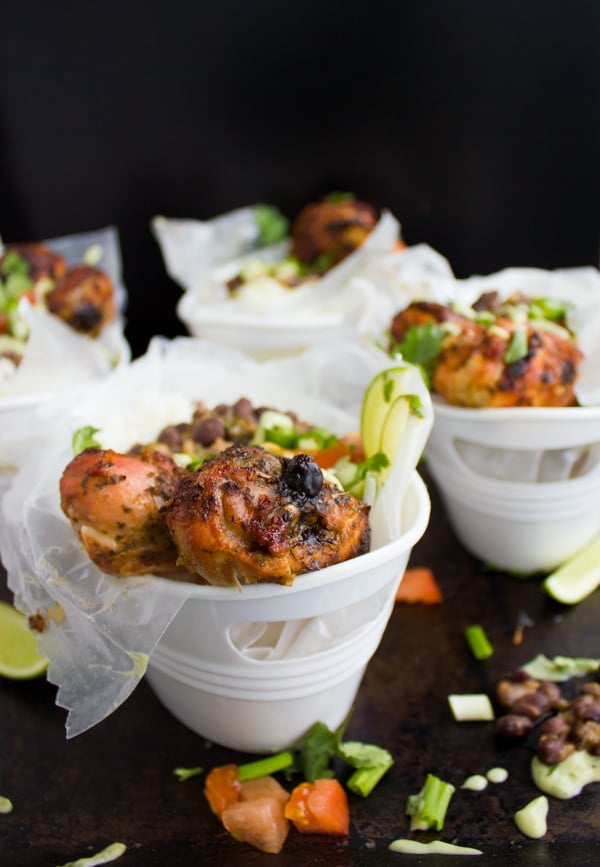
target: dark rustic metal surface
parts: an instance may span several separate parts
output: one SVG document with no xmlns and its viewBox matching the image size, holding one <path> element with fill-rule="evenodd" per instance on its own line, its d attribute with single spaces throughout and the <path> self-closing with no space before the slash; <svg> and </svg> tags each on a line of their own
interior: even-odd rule
<svg viewBox="0 0 600 867">
<path fill-rule="evenodd" d="M 523 580 L 487 571 L 456 542 L 431 484 L 433 515 L 427 534 L 414 551 L 410 565 L 432 566 L 445 595 L 439 607 L 397 605 L 384 637 L 364 679 L 346 736 L 388 747 L 396 763 L 369 799 L 351 796 L 351 835 L 345 840 L 302 836 L 292 830 L 280 856 L 266 855 L 230 839 L 205 805 L 201 777 L 180 784 L 172 774 L 175 766 L 214 765 L 247 757 L 209 744 L 179 723 L 161 706 L 145 683 L 109 718 L 90 731 L 67 742 L 64 731 L 65 713 L 54 705 L 55 689 L 45 681 L 13 682 L 0 678 L 0 794 L 12 798 L 14 811 L 0 817 L 0 863 L 20 867 L 51 867 L 96 852 L 117 839 L 127 844 L 127 852 L 116 863 L 123 867 L 284 865 L 347 867 L 403 864 L 464 865 L 464 858 L 449 856 L 404 856 L 387 851 L 391 840 L 409 834 L 404 810 L 408 795 L 417 792 L 429 771 L 457 785 L 441 835 L 421 834 L 423 841 L 436 836 L 484 850 L 478 865 L 565 865 L 579 867 L 600 864 L 600 784 L 589 785 L 578 798 L 566 801 L 551 799 L 548 832 L 542 840 L 528 840 L 514 826 L 513 813 L 538 794 L 529 776 L 530 751 L 525 745 L 501 750 L 494 739 L 492 723 L 454 723 L 445 697 L 452 692 L 491 692 L 499 675 L 539 653 L 600 657 L 600 592 L 569 610 L 551 602 L 536 579 Z M 496 654 L 485 663 L 475 661 L 466 648 L 461 629 L 473 621 L 484 624 Z M 509 780 L 478 793 L 458 789 L 465 777 L 499 765 L 509 769 Z M 512 644 L 513 629 L 522 610 L 533 620 L 520 646 Z M 0 597 L 10 599 L 2 571 Z"/>
</svg>

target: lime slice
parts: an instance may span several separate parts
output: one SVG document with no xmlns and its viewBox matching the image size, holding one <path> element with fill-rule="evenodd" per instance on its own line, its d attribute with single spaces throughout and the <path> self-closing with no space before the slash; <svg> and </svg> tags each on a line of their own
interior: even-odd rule
<svg viewBox="0 0 600 867">
<path fill-rule="evenodd" d="M 397 407 L 397 400 L 405 394 L 408 377 L 407 367 L 396 367 L 382 370 L 372 379 L 365 392 L 361 412 L 361 437 L 365 455 L 368 459 L 378 452 L 383 451 L 391 462 L 395 454 L 397 444 L 408 419 L 408 413 L 403 405 L 408 403 L 404 398 Z M 392 418 L 385 438 L 389 448 L 395 443 L 392 454 L 383 449 L 382 436 L 393 408 Z"/>
<path fill-rule="evenodd" d="M 595 591 L 600 585 L 600 537 L 597 537 L 574 556 L 564 563 L 544 580 L 543 585 L 548 594 L 558 601 L 565 604 L 575 604 L 581 601 Z"/>
<path fill-rule="evenodd" d="M 27 618 L 10 604 L 0 601 L 0 675 L 11 679 L 20 680 L 29 679 L 42 675 L 48 667 L 48 660 L 38 653 L 36 641 L 34 634 L 28 627 Z"/>
</svg>

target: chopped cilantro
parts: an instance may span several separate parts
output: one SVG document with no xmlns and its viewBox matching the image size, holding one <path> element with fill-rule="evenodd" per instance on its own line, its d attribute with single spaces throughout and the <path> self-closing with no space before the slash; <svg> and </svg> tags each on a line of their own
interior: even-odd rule
<svg viewBox="0 0 600 867">
<path fill-rule="evenodd" d="M 94 447 L 99 448 L 101 444 L 95 439 L 94 435 L 99 432 L 99 429 L 91 426 L 84 426 L 75 431 L 72 438 L 72 447 L 74 455 L 77 455 L 88 448 Z"/>
<path fill-rule="evenodd" d="M 277 243 L 283 240 L 287 235 L 289 226 L 289 222 L 285 216 L 275 207 L 267 204 L 256 204 L 253 209 L 255 218 L 259 231 L 260 241 L 262 245 L 266 246 Z"/>
<path fill-rule="evenodd" d="M 441 350 L 443 342 L 447 334 L 447 328 L 441 323 L 425 323 L 417 326 L 411 326 L 407 331 L 403 340 L 392 347 L 394 353 L 399 352 L 404 360 L 421 368 L 426 382 L 430 383 L 435 361 Z"/>
</svg>

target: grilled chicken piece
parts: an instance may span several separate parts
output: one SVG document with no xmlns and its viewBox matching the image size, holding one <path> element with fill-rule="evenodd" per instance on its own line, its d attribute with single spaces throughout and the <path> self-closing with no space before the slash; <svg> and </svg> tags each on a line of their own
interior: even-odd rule
<svg viewBox="0 0 600 867">
<path fill-rule="evenodd" d="M 483 324 L 435 303 L 415 302 L 394 317 L 391 329 L 392 337 L 401 343 L 410 327 L 433 323 L 449 323 L 448 331 L 442 342 L 438 355 L 432 362 L 431 385 L 433 390 L 451 404 L 475 408 L 521 406 L 571 406 L 577 403 L 574 388 L 582 355 L 573 338 L 565 327 L 544 328 L 534 320 L 519 321 L 503 316 L 496 317 L 491 325 Z M 517 330 L 523 331 L 524 352 L 516 361 L 507 360 L 507 353 Z"/>
<path fill-rule="evenodd" d="M 57 315 L 77 331 L 82 332 L 92 337 L 97 337 L 102 330 L 115 316 L 115 305 L 114 290 L 111 280 L 105 272 L 93 266 L 79 265 L 69 269 L 62 277 L 57 280 L 54 287 L 46 297 L 46 304 L 51 313 Z"/>
<path fill-rule="evenodd" d="M 118 577 L 125 577 L 149 573 L 167 576 L 184 577 L 176 566 L 177 553 L 169 535 L 161 512 L 173 493 L 177 478 L 182 472 L 169 456 L 156 452 L 141 452 L 135 455 L 125 455 L 109 450 L 90 448 L 77 455 L 66 467 L 60 481 L 61 505 L 91 560 L 103 571 Z"/>
<path fill-rule="evenodd" d="M 0 258 L 0 272 L 7 256 L 11 251 L 16 254 L 28 264 L 28 275 L 34 283 L 43 278 L 59 279 L 67 270 L 67 263 L 64 257 L 51 249 L 43 243 L 35 242 L 21 242 L 7 245 L 6 251 Z"/>
<path fill-rule="evenodd" d="M 415 327 L 419 327 L 430 324 L 435 324 L 447 322 L 454 322 L 464 329 L 471 320 L 454 312 L 451 308 L 435 302 L 415 301 L 396 314 L 392 320 L 390 328 L 390 333 L 393 340 L 398 343 L 402 343 L 409 329 Z"/>
<path fill-rule="evenodd" d="M 331 201 L 326 199 L 320 202 L 309 204 L 299 213 L 291 228 L 291 236 L 292 244 L 290 254 L 304 264 L 311 265 L 322 256 L 326 256 L 329 267 L 336 264 L 361 245 L 376 224 L 377 216 L 375 208 L 369 204 L 355 200 Z"/>
<path fill-rule="evenodd" d="M 533 324 L 519 325 L 510 320 L 498 320 L 493 331 L 482 326 L 472 327 L 447 339 L 433 377 L 433 388 L 450 403 L 470 407 L 553 406 L 558 407 L 571 406 L 577 403 L 574 391 L 578 365 L 582 356 L 572 340 L 552 332 L 536 328 Z M 509 364 L 504 359 L 516 328 L 525 328 L 527 349 L 526 355 Z"/>
<path fill-rule="evenodd" d="M 290 459 L 276 456 L 257 446 L 233 445 L 205 462 L 197 471 L 181 478 L 165 515 L 166 521 L 180 556 L 178 563 L 210 584 L 226 586 L 264 582 L 291 585 L 298 574 L 319 569 L 364 553 L 370 548 L 370 533 L 367 505 L 323 479 L 322 472 L 309 455 L 298 455 Z"/>
</svg>

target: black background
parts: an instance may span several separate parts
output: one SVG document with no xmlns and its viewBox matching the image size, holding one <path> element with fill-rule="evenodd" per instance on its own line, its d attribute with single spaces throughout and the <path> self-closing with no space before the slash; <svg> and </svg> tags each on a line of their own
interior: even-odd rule
<svg viewBox="0 0 600 867">
<path fill-rule="evenodd" d="M 143 351 L 154 332 L 170 336 L 185 331 L 173 312 L 181 290 L 167 278 L 149 224 L 153 215 L 203 218 L 246 204 L 268 200 L 292 217 L 306 201 L 331 189 L 349 190 L 395 213 L 408 243 L 426 241 L 447 257 L 458 276 L 489 272 L 511 264 L 552 268 L 599 263 L 600 224 L 600 4 L 595 0 L 489 0 L 438 0 L 382 2 L 239 0 L 106 3 L 24 2 L 3 4 L 0 49 L 0 233 L 5 241 L 34 240 L 115 224 L 120 232 L 129 302 L 127 331 L 135 354 Z"/>
</svg>

